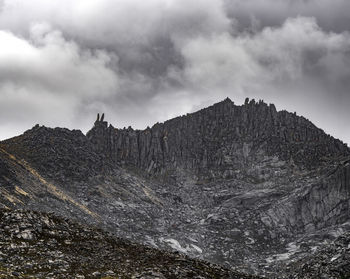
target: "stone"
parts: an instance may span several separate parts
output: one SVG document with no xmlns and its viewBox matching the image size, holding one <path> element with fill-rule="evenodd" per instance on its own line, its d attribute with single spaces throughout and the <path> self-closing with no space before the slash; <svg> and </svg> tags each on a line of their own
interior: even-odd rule
<svg viewBox="0 0 350 279">
<path fill-rule="evenodd" d="M 259 279 L 259 277 L 246 275 L 220 267 L 215 266 L 203 261 L 191 259 L 182 255 L 147 247 L 143 245 L 131 243 L 96 228 L 84 226 L 75 222 L 69 221 L 69 225 L 63 218 L 51 214 L 28 211 L 0 209 L 0 251 L 12 251 L 7 256 L 5 261 L 1 263 L 0 277 L 5 278 L 74 278 L 78 279 L 89 278 L 132 278 L 137 272 L 136 278 L 172 278 L 187 279 L 186 274 L 191 274 L 192 278 L 226 278 Z M 23 249 L 18 246 L 16 250 L 11 249 L 12 244 L 18 243 L 18 239 L 9 233 L 20 224 L 34 222 L 39 224 L 46 223 L 49 219 L 49 225 L 43 228 L 42 232 Z M 71 246 L 62 248 L 62 242 L 71 239 Z M 4 230 L 5 226 L 10 227 L 10 231 Z M 166 271 L 167 276 L 163 275 L 162 269 Z M 49 241 L 53 245 L 46 245 Z M 56 240 L 57 236 L 61 242 Z M 179 275 L 178 270 L 182 271 Z"/>
</svg>

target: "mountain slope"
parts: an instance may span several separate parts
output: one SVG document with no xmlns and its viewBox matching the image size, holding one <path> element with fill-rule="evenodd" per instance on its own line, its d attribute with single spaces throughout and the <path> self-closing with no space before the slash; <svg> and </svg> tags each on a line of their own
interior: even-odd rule
<svg viewBox="0 0 350 279">
<path fill-rule="evenodd" d="M 219 266 L 196 260 L 192 260 L 180 254 L 164 252 L 140 245 L 136 245 L 122 239 L 114 238 L 109 234 L 97 229 L 80 225 L 74 222 L 62 219 L 53 215 L 28 211 L 16 211 L 0 210 L 0 278 L 141 278 L 212 278 L 253 279 L 258 277 L 245 275 L 225 269 Z"/>
<path fill-rule="evenodd" d="M 279 267 L 295 258 L 302 258 L 335 234 L 349 230 L 350 202 L 350 150 L 344 143 L 326 134 L 304 118 L 285 111 L 277 111 L 273 105 L 247 100 L 243 106 L 235 106 L 231 100 L 227 99 L 208 108 L 155 125 L 142 131 L 131 129 L 117 129 L 98 117 L 93 127 L 85 136 L 80 132 L 57 128 L 53 129 L 37 126 L 20 136 L 0 143 L 0 178 L 1 204 L 9 208 L 26 208 L 43 211 L 49 211 L 104 228 L 119 236 L 162 249 L 173 249 L 189 255 L 252 273 L 279 274 L 286 272 Z"/>
</svg>

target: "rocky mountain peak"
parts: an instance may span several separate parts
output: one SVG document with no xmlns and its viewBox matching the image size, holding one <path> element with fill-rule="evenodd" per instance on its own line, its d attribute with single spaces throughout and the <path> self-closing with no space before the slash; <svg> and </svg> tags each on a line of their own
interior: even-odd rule
<svg viewBox="0 0 350 279">
<path fill-rule="evenodd" d="M 19 158 L 31 163 L 35 169 L 49 177 L 64 182 L 71 180 L 84 180 L 105 170 L 108 169 L 108 163 L 103 153 L 99 153 L 94 151 L 93 145 L 80 130 L 71 130 L 64 128 L 50 128 L 36 124 L 32 129 L 27 131 L 22 135 L 1 142 L 0 146 L 7 150 L 11 154 L 15 154 Z M 104 122 L 100 122 L 104 125 L 108 125 Z"/>
<path fill-rule="evenodd" d="M 135 130 L 131 128 L 117 129 L 107 122 L 104 114 L 98 114 L 92 129 L 85 136 L 81 131 L 58 128 L 53 129 L 37 125 L 20 136 L 0 142 L 0 207 L 12 209 L 21 208 L 49 212 L 98 226 L 122 237 L 161 249 L 169 249 L 251 273 L 265 274 L 269 278 L 307 278 L 300 274 L 295 277 L 293 262 L 297 263 L 298 268 L 311 268 L 306 274 L 315 274 L 321 257 L 328 254 L 321 262 L 328 262 L 322 272 L 332 273 L 335 266 L 343 263 L 348 264 L 347 251 L 342 252 L 344 247 L 328 247 L 313 255 L 314 250 L 349 230 L 350 188 L 350 173 L 349 148 L 342 142 L 328 135 L 305 118 L 286 111 L 277 111 L 273 104 L 248 99 L 241 105 L 236 105 L 228 98 L 207 108 L 156 124 L 144 130 Z M 30 215 L 4 212 L 2 221 L 13 220 L 15 215 L 25 219 Z M 22 261 L 26 254 L 14 254 L 5 268 Z M 29 225 L 19 237 L 41 236 Z M 2 247 L 11 247 L 18 239 L 7 235 Z M 316 259 L 304 265 L 302 260 L 316 254 Z M 34 213 L 35 217 L 31 223 L 39 225 L 41 216 Z M 348 269 L 340 269 L 346 278 Z M 9 226 L 17 227 L 16 223 L 5 223 Z M 199 278 L 214 278 L 207 274 Z M 81 243 L 77 242 L 75 248 L 80 249 Z M 90 262 L 95 263 L 96 258 L 92 257 Z M 130 258 L 120 255 L 128 262 Z M 114 260 L 120 262 L 119 255 Z M 94 274 L 93 269 L 86 274 Z M 290 272 L 292 277 L 284 277 Z"/>
<path fill-rule="evenodd" d="M 240 106 L 235 105 L 230 99 L 226 99 L 207 108 L 157 124 L 145 130 L 121 129 L 116 129 L 98 116 L 94 126 L 86 135 L 98 152 L 104 153 L 114 161 L 127 166 L 137 167 L 149 173 L 163 173 L 167 170 L 173 170 L 179 167 L 190 170 L 196 174 L 216 176 L 232 175 L 234 170 L 257 160 L 256 156 L 276 156 L 287 162 L 293 162 L 297 167 L 310 169 L 321 164 L 325 160 L 329 160 L 350 154 L 349 148 L 342 142 L 328 135 L 305 118 L 286 111 L 277 111 L 273 104 L 267 104 L 261 100 L 257 102 L 253 99 L 246 99 L 244 104 Z"/>
</svg>

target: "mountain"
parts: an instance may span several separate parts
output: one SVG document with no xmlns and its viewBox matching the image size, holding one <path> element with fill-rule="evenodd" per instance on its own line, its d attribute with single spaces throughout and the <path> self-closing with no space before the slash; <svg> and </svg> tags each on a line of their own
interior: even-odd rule
<svg viewBox="0 0 350 279">
<path fill-rule="evenodd" d="M 268 105 L 261 101 L 257 103 L 253 100 L 246 99 L 244 106 L 235 106 L 233 102 L 228 98 L 223 101 L 200 111 L 157 124 L 143 131 L 134 130 L 130 127 L 122 130 L 116 129 L 105 121 L 97 119 L 93 128 L 86 135 L 95 146 L 96 150 L 109 156 L 112 160 L 142 169 L 149 173 L 156 174 L 172 171 L 177 167 L 188 169 L 201 178 L 230 177 L 235 177 L 235 170 L 242 168 L 242 164 L 256 161 L 255 153 L 260 152 L 267 156 L 277 156 L 284 161 L 292 161 L 299 167 L 310 169 L 320 165 L 324 160 L 349 154 L 349 149 L 345 144 L 324 133 L 305 118 L 283 111 L 277 112 L 274 105 Z M 236 161 L 224 161 L 227 156 Z"/>
<path fill-rule="evenodd" d="M 247 99 L 243 105 L 235 105 L 229 98 L 197 112 L 178 117 L 144 130 L 135 130 L 131 128 L 117 129 L 105 122 L 104 115 L 98 116 L 91 130 L 85 135 L 78 131 L 59 128 L 52 129 L 37 125 L 22 135 L 0 142 L 0 203 L 4 208 L 15 209 L 22 208 L 39 211 L 50 212 L 96 226 L 129 240 L 164 250 L 175 250 L 192 257 L 201 259 L 246 272 L 280 278 L 287 276 L 293 269 L 290 264 L 310 257 L 348 231 L 350 226 L 350 149 L 342 142 L 330 136 L 303 117 L 284 111 L 277 111 L 274 105 Z"/>
</svg>

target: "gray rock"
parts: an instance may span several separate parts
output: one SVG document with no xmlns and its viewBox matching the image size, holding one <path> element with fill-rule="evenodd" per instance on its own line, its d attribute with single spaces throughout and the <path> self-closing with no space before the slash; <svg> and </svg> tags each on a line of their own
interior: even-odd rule
<svg viewBox="0 0 350 279">
<path fill-rule="evenodd" d="M 288 264 L 308 256 L 313 251 L 349 230 L 348 222 L 350 214 L 349 149 L 344 143 L 326 134 L 304 118 L 285 111 L 277 111 L 274 105 L 248 99 L 243 106 L 234 105 L 231 100 L 227 99 L 208 108 L 155 125 L 142 131 L 129 128 L 117 129 L 98 116 L 93 128 L 85 136 L 79 131 L 58 128 L 54 129 L 37 126 L 20 136 L 0 143 L 0 206 L 10 208 L 25 208 L 55 213 L 88 224 L 93 224 L 121 237 L 162 249 L 174 251 L 247 272 L 263 274 L 268 276 L 285 275 L 292 269 Z M 39 225 L 28 215 L 28 222 L 4 229 L 10 237 L 18 235 L 24 244 L 11 243 L 10 247 L 15 251 L 28 248 L 31 241 L 22 238 L 21 233 L 26 230 L 33 232 L 34 238 L 44 230 L 51 238 L 44 244 L 51 249 L 60 243 L 67 250 L 75 244 L 68 230 L 50 230 L 52 219 L 48 218 Z M 176 271 L 178 275 L 186 278 L 186 271 Z M 163 270 L 152 271 L 166 274 Z M 67 265 L 61 263 L 63 270 Z M 136 270 L 141 274 L 145 270 Z"/>
</svg>

